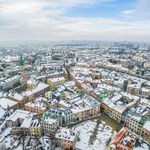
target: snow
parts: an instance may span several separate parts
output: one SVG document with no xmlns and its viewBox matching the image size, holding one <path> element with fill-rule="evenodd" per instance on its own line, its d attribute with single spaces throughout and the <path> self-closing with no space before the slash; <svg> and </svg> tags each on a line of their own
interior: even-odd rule
<svg viewBox="0 0 150 150">
<path fill-rule="evenodd" d="M 44 136 L 39 139 L 42 144 L 41 143 L 43 150 L 45 150 L 51 149 L 51 147 L 52 147 L 50 138 L 46 136 Z"/>
<path fill-rule="evenodd" d="M 136 146 L 134 146 L 133 150 L 150 150 L 150 145 L 147 144 L 143 142 L 141 143 Z"/>
<path fill-rule="evenodd" d="M 0 135 L 0 143 L 4 140 L 4 136 L 2 135 Z"/>
<path fill-rule="evenodd" d="M 0 109 L 0 119 L 5 115 L 5 111 L 1 106 Z"/>
<path fill-rule="evenodd" d="M 36 93 L 45 89 L 49 87 L 50 86 L 44 83 L 40 82 L 37 86 L 38 87 L 33 88 L 35 89 L 25 91 L 24 94 L 28 96 L 30 96 Z"/>
<path fill-rule="evenodd" d="M 63 81 L 66 79 L 62 76 L 63 77 L 54 78 L 50 78 L 49 80 L 54 83 L 54 82 Z"/>
<path fill-rule="evenodd" d="M 2 84 L 7 84 L 8 83 L 9 85 L 9 82 L 14 82 L 15 84 L 15 82 L 20 80 L 21 76 L 19 75 L 15 75 L 17 76 L 14 76 L 5 80 L 0 82 L 0 86 L 4 85 Z"/>
<path fill-rule="evenodd" d="M 13 93 L 9 93 L 8 96 L 8 97 L 19 100 L 20 101 L 22 101 L 24 97 L 24 96 L 18 93 L 11 92 Z"/>
<path fill-rule="evenodd" d="M 18 144 L 20 145 L 16 148 L 16 150 L 20 150 L 23 149 L 23 145 L 22 144 Z"/>
<path fill-rule="evenodd" d="M 6 119 L 7 120 L 15 121 L 19 118 L 25 119 L 30 113 L 31 112 L 17 109 L 13 114 Z"/>
<path fill-rule="evenodd" d="M 10 127 L 6 128 L 6 130 L 1 134 L 5 137 L 7 137 L 10 133 L 10 132 L 12 129 L 13 128 Z"/>
<path fill-rule="evenodd" d="M 69 129 L 67 128 L 60 128 L 57 132 L 55 136 L 55 138 L 59 139 L 63 139 L 69 141 L 74 141 L 77 136 L 77 132 Z"/>
<path fill-rule="evenodd" d="M 17 105 L 18 103 L 6 98 L 0 98 L 0 105 L 5 109 L 9 108 L 8 107 L 8 106 L 11 107 Z"/>
<path fill-rule="evenodd" d="M 149 131 L 150 131 L 150 121 L 149 120 L 147 121 L 146 122 L 143 127 L 144 128 Z"/>
<path fill-rule="evenodd" d="M 108 140 L 115 134 L 111 131 L 113 130 L 108 126 L 104 124 L 102 124 L 102 123 L 98 125 L 98 129 L 96 134 L 95 139 L 93 142 L 94 143 L 90 143 L 91 141 L 90 136 L 92 136 L 93 132 L 94 131 L 97 124 L 97 122 L 92 121 L 88 121 L 86 122 L 81 124 L 75 127 L 74 126 L 75 131 L 79 132 L 80 133 L 79 135 L 80 141 L 77 141 L 76 146 L 75 144 L 75 148 L 79 149 L 94 150 L 99 150 L 100 147 L 102 149 L 100 150 L 104 150 L 108 149 L 106 147 Z"/>
<path fill-rule="evenodd" d="M 45 118 L 44 121 L 46 121 L 47 125 L 54 124 L 55 123 L 56 124 L 58 122 L 57 119 Z"/>
<path fill-rule="evenodd" d="M 28 116 L 28 117 L 24 119 L 23 124 L 22 122 L 21 127 L 25 128 L 29 128 L 32 121 L 32 116 Z"/>
<path fill-rule="evenodd" d="M 45 107 L 44 103 L 40 102 L 29 102 L 25 104 L 25 106 L 35 109 L 46 110 L 46 105 Z"/>
<path fill-rule="evenodd" d="M 148 89 L 144 87 L 142 87 L 141 90 L 143 92 L 150 92 L 150 89 Z"/>
<path fill-rule="evenodd" d="M 111 101 L 114 102 L 115 102 L 121 99 L 122 97 L 122 95 L 118 94 L 116 96 L 112 97 Z"/>
</svg>

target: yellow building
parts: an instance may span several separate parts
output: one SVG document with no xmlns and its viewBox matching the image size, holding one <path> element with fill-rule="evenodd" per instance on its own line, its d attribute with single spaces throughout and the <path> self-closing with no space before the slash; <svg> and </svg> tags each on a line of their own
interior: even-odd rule
<svg viewBox="0 0 150 150">
<path fill-rule="evenodd" d="M 59 77 L 55 78 L 48 78 L 47 80 L 47 84 L 50 85 L 51 89 L 57 88 L 55 87 L 59 85 L 60 85 L 64 83 L 65 83 L 65 78 L 63 77 Z"/>
<path fill-rule="evenodd" d="M 8 99 L 9 98 L 14 101 L 17 102 L 18 102 L 19 107 L 22 108 L 24 107 L 24 104 L 28 102 L 28 97 L 23 95 L 19 93 L 11 92 L 13 93 L 9 93 L 8 95 Z"/>
<path fill-rule="evenodd" d="M 45 93 L 45 97 L 49 99 L 52 99 L 52 93 L 53 92 L 49 91 Z"/>
<path fill-rule="evenodd" d="M 150 143 L 150 120 L 147 120 L 142 129 L 142 136 L 144 139 L 145 140 Z"/>
<path fill-rule="evenodd" d="M 105 113 L 106 113 L 112 118 L 118 122 L 122 121 L 121 120 L 121 118 L 123 114 L 126 110 L 128 105 L 130 106 L 132 104 L 128 103 L 130 104 L 126 104 L 126 106 L 122 103 L 121 99 L 123 98 L 122 95 L 118 94 L 111 97 L 112 98 L 106 97 L 102 102 L 102 108 L 103 108 Z"/>
<path fill-rule="evenodd" d="M 33 93 L 30 91 L 26 91 L 25 94 L 27 95 L 28 99 L 28 101 L 32 101 L 35 97 L 34 98 L 34 93 Z"/>
<path fill-rule="evenodd" d="M 106 111 L 106 114 L 109 110 L 108 104 L 107 106 L 106 104 L 102 102 L 102 104 L 101 105 L 105 113 Z"/>
<path fill-rule="evenodd" d="M 75 117 L 75 121 L 82 121 L 87 119 L 95 115 L 95 110 L 91 107 L 85 107 L 87 108 L 84 108 L 80 109 L 82 108 L 75 109 L 71 109 Z"/>
<path fill-rule="evenodd" d="M 41 136 L 42 134 L 42 127 L 39 121 L 40 120 L 35 119 L 37 120 L 33 120 L 30 127 L 30 132 L 31 136 Z"/>
<path fill-rule="evenodd" d="M 82 121 L 83 119 L 83 115 L 82 110 L 77 110 L 79 111 L 75 110 L 73 112 L 77 121 Z"/>
<path fill-rule="evenodd" d="M 98 115 L 100 112 L 100 106 L 98 106 L 93 108 L 92 107 L 93 112 L 93 116 Z"/>
<path fill-rule="evenodd" d="M 33 87 L 35 88 L 29 89 L 22 94 L 26 95 L 28 97 L 28 101 L 30 101 L 37 97 L 38 97 L 43 94 L 45 94 L 45 91 L 46 93 L 49 89 L 49 85 L 46 84 L 42 82 L 38 83 L 37 82 L 36 86 Z"/>
<path fill-rule="evenodd" d="M 141 86 L 141 83 L 136 83 L 138 84 L 129 84 L 127 87 L 127 92 L 131 93 L 129 94 L 139 95 L 140 90 Z"/>
<path fill-rule="evenodd" d="M 80 67 L 84 67 L 84 68 L 88 67 L 88 64 L 84 62 L 82 63 L 83 62 L 79 62 L 75 64 L 77 65 L 75 66 Z"/>
<path fill-rule="evenodd" d="M 150 69 L 150 62 L 145 62 L 144 65 L 145 68 Z"/>
<path fill-rule="evenodd" d="M 33 82 L 30 80 L 28 80 L 27 83 L 27 87 L 28 89 L 32 89 L 33 87 Z"/>
<path fill-rule="evenodd" d="M 45 104 L 42 102 L 29 102 L 25 104 L 25 110 L 28 111 L 40 114 L 40 115 L 45 113 L 47 109 L 46 108 Z"/>
</svg>

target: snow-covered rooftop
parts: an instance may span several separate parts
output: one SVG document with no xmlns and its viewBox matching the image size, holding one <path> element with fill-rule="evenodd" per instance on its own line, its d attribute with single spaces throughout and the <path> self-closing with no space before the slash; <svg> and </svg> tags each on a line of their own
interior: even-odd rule
<svg viewBox="0 0 150 150">
<path fill-rule="evenodd" d="M 2 108 L 7 109 L 9 107 L 11 107 L 18 104 L 18 103 L 9 99 L 5 98 L 0 98 L 0 103 L 1 107 L 4 107 Z"/>
<path fill-rule="evenodd" d="M 57 132 L 55 136 L 55 138 L 60 139 L 62 139 L 68 141 L 73 141 L 71 142 L 75 141 L 76 135 L 77 137 L 77 132 L 67 128 L 60 128 Z"/>
</svg>

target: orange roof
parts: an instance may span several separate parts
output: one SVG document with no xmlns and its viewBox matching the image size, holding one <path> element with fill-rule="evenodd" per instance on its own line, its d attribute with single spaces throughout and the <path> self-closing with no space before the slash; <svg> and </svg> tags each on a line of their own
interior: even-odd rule
<svg viewBox="0 0 150 150">
<path fill-rule="evenodd" d="M 114 144 L 119 142 L 123 137 L 127 131 L 127 129 L 126 128 L 122 128 L 116 135 L 114 139 L 112 140 L 110 144 Z"/>
</svg>

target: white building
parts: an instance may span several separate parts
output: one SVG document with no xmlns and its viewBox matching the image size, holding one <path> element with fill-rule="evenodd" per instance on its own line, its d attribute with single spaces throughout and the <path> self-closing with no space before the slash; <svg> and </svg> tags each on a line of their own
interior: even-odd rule
<svg viewBox="0 0 150 150">
<path fill-rule="evenodd" d="M 59 117 L 58 117 L 54 115 L 52 115 L 48 112 L 46 112 L 43 116 L 43 118 L 41 122 L 42 127 L 44 135 L 45 135 L 49 136 L 54 135 L 58 128 L 60 124 L 60 120 Z"/>
</svg>

